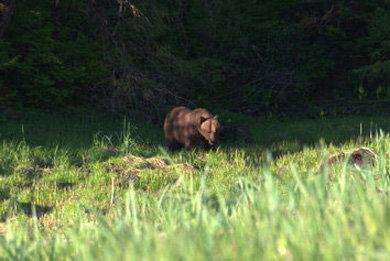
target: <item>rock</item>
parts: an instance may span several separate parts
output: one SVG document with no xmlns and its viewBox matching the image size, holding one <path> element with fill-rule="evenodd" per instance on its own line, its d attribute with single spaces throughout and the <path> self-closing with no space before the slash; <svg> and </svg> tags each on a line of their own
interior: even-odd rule
<svg viewBox="0 0 390 261">
<path fill-rule="evenodd" d="M 360 167 L 370 166 L 374 166 L 376 163 L 377 155 L 369 149 L 367 148 L 360 148 L 353 150 L 349 158 L 348 163 L 348 164 L 352 165 L 356 165 Z M 332 155 L 328 157 L 327 162 L 327 163 L 331 165 L 337 163 L 341 163 L 345 161 L 348 157 L 349 153 L 345 152 L 340 153 Z"/>
<path fill-rule="evenodd" d="M 282 165 L 284 166 L 280 167 L 276 174 L 279 176 L 283 176 L 289 169 L 289 166 L 287 165 Z"/>
<path fill-rule="evenodd" d="M 348 159 L 348 164 L 350 165 L 357 166 L 361 168 L 370 166 L 374 166 L 376 165 L 377 155 L 368 148 L 364 147 L 353 150 L 351 153 L 347 152 L 343 152 L 336 154 L 331 155 L 327 158 L 326 162 L 329 166 L 330 165 L 342 164 Z M 322 168 L 324 163 L 320 163 L 320 168 Z M 349 155 L 350 155 L 349 160 L 348 157 Z"/>
</svg>

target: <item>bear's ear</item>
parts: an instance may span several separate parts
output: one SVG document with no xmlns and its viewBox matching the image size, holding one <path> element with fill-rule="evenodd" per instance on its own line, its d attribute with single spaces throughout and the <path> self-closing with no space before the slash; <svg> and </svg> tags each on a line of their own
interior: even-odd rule
<svg viewBox="0 0 390 261">
<path fill-rule="evenodd" d="M 215 120 L 219 120 L 219 115 L 215 115 L 214 118 Z"/>
<path fill-rule="evenodd" d="M 200 118 L 200 124 L 201 124 L 207 120 L 209 118 L 206 118 L 202 116 Z"/>
</svg>

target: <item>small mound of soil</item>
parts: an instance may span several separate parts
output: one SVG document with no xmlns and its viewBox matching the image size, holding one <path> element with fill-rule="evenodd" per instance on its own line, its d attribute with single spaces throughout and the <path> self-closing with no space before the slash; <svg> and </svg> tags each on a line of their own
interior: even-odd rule
<svg viewBox="0 0 390 261">
<path fill-rule="evenodd" d="M 348 164 L 352 165 L 356 165 L 360 167 L 370 166 L 374 166 L 376 163 L 377 155 L 369 149 L 367 148 L 359 148 L 354 150 L 353 150 L 348 160 Z M 332 155 L 328 157 L 327 162 L 328 164 L 333 165 L 331 164 L 343 163 L 348 157 L 349 153 L 345 152 L 340 153 Z"/>
<path fill-rule="evenodd" d="M 164 169 L 168 167 L 168 161 L 164 159 L 160 159 L 155 157 L 148 158 L 144 158 L 135 156 L 125 156 L 122 160 L 127 164 L 133 166 L 135 165 L 142 169 L 148 168 L 149 169 Z"/>
<path fill-rule="evenodd" d="M 276 174 L 279 176 L 283 176 L 289 169 L 289 166 L 288 165 L 284 165 L 282 166 L 278 169 L 278 170 Z"/>
<path fill-rule="evenodd" d="M 369 149 L 364 147 L 363 148 L 359 148 L 352 151 L 351 153 L 347 152 L 343 152 L 331 155 L 327 158 L 326 163 L 327 164 L 333 166 L 337 164 L 343 164 L 348 158 L 348 164 L 348 165 L 357 166 L 361 168 L 365 167 L 374 166 L 375 166 L 377 159 L 377 155 Z M 322 168 L 324 163 L 320 163 L 320 168 Z M 348 157 L 350 155 L 349 159 Z"/>
</svg>

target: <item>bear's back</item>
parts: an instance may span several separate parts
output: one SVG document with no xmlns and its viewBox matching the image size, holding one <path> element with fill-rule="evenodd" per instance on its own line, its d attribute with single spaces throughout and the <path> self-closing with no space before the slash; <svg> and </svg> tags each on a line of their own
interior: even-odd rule
<svg viewBox="0 0 390 261">
<path fill-rule="evenodd" d="M 191 112 L 191 116 L 192 121 L 199 121 L 200 123 L 200 120 L 202 117 L 207 119 L 212 117 L 214 116 L 205 109 L 203 108 L 198 108 L 192 111 Z"/>
<path fill-rule="evenodd" d="M 174 126 L 178 126 L 184 124 L 185 124 L 186 118 L 188 118 L 187 114 L 191 113 L 191 110 L 185 107 L 177 107 L 173 109 L 172 109 L 167 115 L 164 122 L 164 130 L 166 130 L 168 128 L 173 128 Z"/>
<path fill-rule="evenodd" d="M 172 142 L 176 141 L 181 143 L 181 141 L 185 139 L 188 135 L 188 125 L 190 124 L 188 119 L 192 117 L 189 117 L 191 110 L 185 107 L 177 107 L 173 109 L 167 114 L 167 115 L 164 122 L 164 130 L 165 136 L 167 140 Z"/>
</svg>

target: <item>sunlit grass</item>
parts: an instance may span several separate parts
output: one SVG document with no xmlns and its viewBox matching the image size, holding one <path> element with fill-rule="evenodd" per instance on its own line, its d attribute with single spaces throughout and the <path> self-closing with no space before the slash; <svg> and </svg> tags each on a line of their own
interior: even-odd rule
<svg viewBox="0 0 390 261">
<path fill-rule="evenodd" d="M 53 129 L 62 127 L 61 120 L 49 123 L 42 130 L 52 129 L 43 141 L 44 132 L 36 136 L 28 133 L 37 121 L 33 118 L 28 119 L 22 136 L 9 134 L 9 129 L 19 129 L 22 123 L 15 120 L 7 121 L 7 134 L 3 129 L 0 147 L 0 257 L 7 259 L 83 259 L 87 260 L 128 259 L 295 259 L 388 259 L 390 254 L 390 222 L 389 177 L 387 152 L 390 142 L 385 118 L 376 118 L 376 127 L 366 128 L 364 123 L 374 121 L 366 118 L 353 118 L 299 122 L 268 122 L 270 128 L 276 128 L 273 134 L 262 122 L 251 118 L 246 130 L 239 138 L 245 140 L 247 134 L 252 142 L 235 145 L 226 143 L 216 152 L 195 151 L 191 152 L 167 153 L 164 149 L 162 132 L 159 128 L 129 120 L 104 118 L 92 120 L 88 117 L 77 116 L 79 126 L 73 126 L 63 140 Z M 360 168 L 344 164 L 318 169 L 319 163 L 331 154 L 354 149 L 363 146 L 371 148 L 378 156 L 377 164 L 372 167 Z M 327 124 L 332 125 L 332 133 L 325 133 L 323 142 L 318 135 Z M 287 133 L 286 139 L 272 138 L 280 132 Z M 277 171 L 285 164 L 289 167 L 281 174 Z M 345 129 L 346 123 L 357 128 Z M 63 124 L 68 124 L 72 119 L 63 119 Z M 232 124 L 238 124 L 239 120 L 233 119 Z M 40 115 L 39 120 L 45 119 L 46 115 Z M 268 136 L 268 142 L 260 142 Z M 81 136 L 76 131 L 84 130 Z M 385 131 L 379 133 L 379 126 Z M 346 139 L 338 138 L 335 133 Z M 305 130 L 305 135 L 298 131 Z"/>
</svg>

